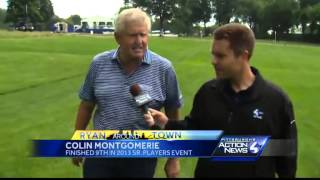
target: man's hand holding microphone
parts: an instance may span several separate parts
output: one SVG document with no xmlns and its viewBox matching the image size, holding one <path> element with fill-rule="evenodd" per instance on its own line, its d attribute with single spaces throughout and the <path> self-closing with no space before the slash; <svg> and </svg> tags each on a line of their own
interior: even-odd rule
<svg viewBox="0 0 320 180">
<path fill-rule="evenodd" d="M 158 126 L 162 129 L 164 129 L 166 124 L 167 124 L 168 120 L 168 117 L 163 113 L 159 111 L 149 108 L 148 107 L 148 111 L 146 115 L 145 113 L 144 116 L 145 121 L 148 125 L 150 127 L 157 125 Z"/>
<path fill-rule="evenodd" d="M 144 118 L 146 123 L 147 123 L 148 127 L 152 128 L 159 127 L 163 130 L 168 121 L 168 117 L 163 113 L 154 109 L 150 108 L 148 108 L 148 103 L 152 101 L 152 98 L 147 94 L 143 93 L 139 85 L 137 84 L 135 84 L 130 87 L 130 92 L 134 98 L 138 107 L 140 107 L 144 114 Z"/>
</svg>

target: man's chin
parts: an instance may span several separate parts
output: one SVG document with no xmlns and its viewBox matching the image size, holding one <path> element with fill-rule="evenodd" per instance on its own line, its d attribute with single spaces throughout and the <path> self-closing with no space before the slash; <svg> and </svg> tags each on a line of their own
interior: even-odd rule
<svg viewBox="0 0 320 180">
<path fill-rule="evenodd" d="M 137 53 L 132 53 L 132 57 L 134 57 L 136 59 L 143 59 L 144 57 L 144 52 L 141 52 Z"/>
<path fill-rule="evenodd" d="M 216 79 L 224 79 L 222 74 L 221 73 L 217 73 L 216 71 Z"/>
<path fill-rule="evenodd" d="M 142 60 L 143 60 L 144 56 L 142 55 L 135 55 L 131 57 L 133 58 L 131 59 Z"/>
</svg>

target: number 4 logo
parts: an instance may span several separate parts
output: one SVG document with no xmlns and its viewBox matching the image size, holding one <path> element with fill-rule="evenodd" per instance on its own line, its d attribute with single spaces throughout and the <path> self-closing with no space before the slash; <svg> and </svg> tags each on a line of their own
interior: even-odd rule
<svg viewBox="0 0 320 180">
<path fill-rule="evenodd" d="M 249 150 L 250 150 L 251 153 L 255 154 L 259 152 L 259 146 L 257 146 L 257 142 L 253 142 L 255 143 L 251 143 L 253 144 L 251 145 Z"/>
</svg>

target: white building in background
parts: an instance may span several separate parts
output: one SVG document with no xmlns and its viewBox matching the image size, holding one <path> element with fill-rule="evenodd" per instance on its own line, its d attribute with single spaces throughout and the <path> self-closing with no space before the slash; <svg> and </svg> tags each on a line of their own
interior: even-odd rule
<svg viewBox="0 0 320 180">
<path fill-rule="evenodd" d="M 115 19 L 113 18 L 109 18 L 98 16 L 93 17 L 83 18 L 81 21 L 81 27 L 85 29 L 98 30 L 107 30 L 114 31 L 114 23 Z"/>
<path fill-rule="evenodd" d="M 55 32 L 62 33 L 67 33 L 68 31 L 68 24 L 65 22 L 56 22 L 58 23 L 54 24 L 55 30 Z"/>
</svg>

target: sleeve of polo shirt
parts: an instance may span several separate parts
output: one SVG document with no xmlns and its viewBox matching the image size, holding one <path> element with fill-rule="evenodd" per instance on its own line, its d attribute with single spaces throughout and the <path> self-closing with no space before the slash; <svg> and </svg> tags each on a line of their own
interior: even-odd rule
<svg viewBox="0 0 320 180">
<path fill-rule="evenodd" d="M 289 147 L 287 148 L 291 149 L 291 153 L 289 155 L 282 157 L 277 158 L 276 164 L 277 172 L 280 178 L 293 178 L 296 176 L 297 164 L 297 129 L 294 114 L 293 106 L 291 102 L 288 97 L 286 97 L 284 107 L 282 111 L 282 116 L 283 123 L 282 127 L 283 131 L 282 138 L 289 140 Z"/>
<path fill-rule="evenodd" d="M 166 84 L 166 94 L 165 107 L 170 108 L 179 108 L 182 106 L 183 100 L 182 96 L 177 79 L 176 74 L 172 66 L 171 67 L 167 69 L 165 76 Z"/>
<path fill-rule="evenodd" d="M 95 61 L 93 61 L 90 66 L 89 70 L 87 74 L 84 82 L 79 92 L 79 97 L 81 100 L 93 102 L 95 101 L 94 90 L 94 84 L 95 74 L 96 70 L 97 70 Z"/>
</svg>

